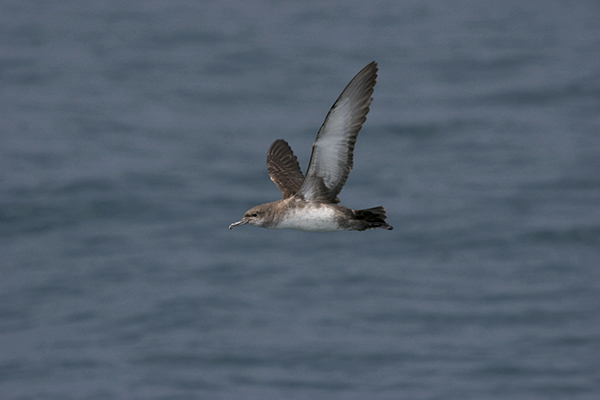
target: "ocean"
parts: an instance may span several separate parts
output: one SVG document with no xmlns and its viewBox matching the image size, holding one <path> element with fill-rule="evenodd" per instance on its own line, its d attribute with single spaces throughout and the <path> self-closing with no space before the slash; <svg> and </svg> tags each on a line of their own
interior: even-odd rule
<svg viewBox="0 0 600 400">
<path fill-rule="evenodd" d="M 478 399 L 596 399 L 600 397 L 600 9 L 597 1 L 303 1 L 124 1 L 7 1 L 0 3 L 0 393 L 2 400 L 48 399 Z M 385 205 L 393 231 L 318 233 L 268 230 L 247 226 L 227 230 L 250 207 L 281 198 L 266 172 L 266 151 L 276 138 L 288 140 L 305 172 L 314 138 L 332 104 L 352 77 L 373 59 L 380 65 L 373 103 L 356 145 L 354 168 L 340 196 L 343 206 L 358 209 Z"/>
</svg>

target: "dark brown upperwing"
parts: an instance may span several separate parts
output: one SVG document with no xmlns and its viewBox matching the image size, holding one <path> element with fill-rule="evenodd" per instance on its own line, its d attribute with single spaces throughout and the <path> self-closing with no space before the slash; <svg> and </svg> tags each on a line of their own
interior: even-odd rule
<svg viewBox="0 0 600 400">
<path fill-rule="evenodd" d="M 297 159 L 288 143 L 281 139 L 277 139 L 271 146 L 268 151 L 267 160 L 268 172 L 272 180 L 281 191 L 283 200 L 296 194 L 301 185 L 304 180 L 304 176 L 302 173 Z"/>
</svg>

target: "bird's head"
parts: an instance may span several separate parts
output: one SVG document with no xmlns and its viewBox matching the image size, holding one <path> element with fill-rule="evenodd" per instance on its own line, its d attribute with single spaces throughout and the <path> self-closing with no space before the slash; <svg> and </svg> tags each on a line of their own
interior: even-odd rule
<svg viewBox="0 0 600 400">
<path fill-rule="evenodd" d="M 235 227 L 243 225 L 248 224 L 259 227 L 264 227 L 269 223 L 268 216 L 269 216 L 271 207 L 270 208 L 271 202 L 266 204 L 256 206 L 247 211 L 244 216 L 240 221 L 233 223 L 229 226 L 229 229 L 233 229 Z"/>
</svg>

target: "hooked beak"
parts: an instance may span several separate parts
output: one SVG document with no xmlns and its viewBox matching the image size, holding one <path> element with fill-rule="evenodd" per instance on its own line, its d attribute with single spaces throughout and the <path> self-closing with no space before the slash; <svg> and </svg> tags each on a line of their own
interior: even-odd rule
<svg viewBox="0 0 600 400">
<path fill-rule="evenodd" d="M 230 230 L 234 228 L 235 227 L 247 224 L 250 221 L 246 219 L 243 219 L 239 221 L 231 224 L 229 227 Z"/>
</svg>

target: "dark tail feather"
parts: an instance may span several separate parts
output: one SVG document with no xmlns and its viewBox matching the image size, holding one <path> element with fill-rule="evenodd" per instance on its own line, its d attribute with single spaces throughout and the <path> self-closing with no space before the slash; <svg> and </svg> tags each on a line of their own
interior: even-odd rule
<svg viewBox="0 0 600 400">
<path fill-rule="evenodd" d="M 392 231 L 393 227 L 389 225 L 385 221 L 387 217 L 384 207 L 380 206 L 372 208 L 360 210 L 353 210 L 354 215 L 356 220 L 361 220 L 366 222 L 363 229 L 358 229 L 361 230 L 371 229 L 378 228 L 383 228 Z"/>
</svg>

